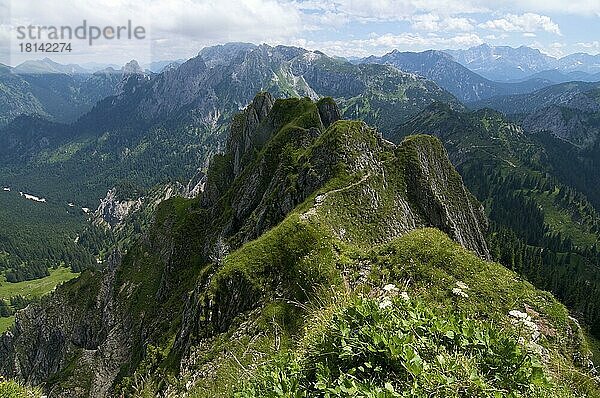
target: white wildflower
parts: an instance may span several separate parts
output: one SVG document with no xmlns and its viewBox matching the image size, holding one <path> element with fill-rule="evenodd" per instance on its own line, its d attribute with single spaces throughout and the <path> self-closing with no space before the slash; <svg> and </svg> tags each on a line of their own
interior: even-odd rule
<svg viewBox="0 0 600 398">
<path fill-rule="evenodd" d="M 467 293 L 466 293 L 460 288 L 453 288 L 452 291 L 453 294 L 460 297 L 467 298 L 469 297 Z"/>
<path fill-rule="evenodd" d="M 401 292 L 400 296 L 403 300 L 408 301 L 410 298 L 407 292 L 406 291 L 402 291 L 404 292 Z"/>
<path fill-rule="evenodd" d="M 533 341 L 536 341 L 540 336 L 539 328 L 538 326 L 527 313 L 516 310 L 509 311 L 509 316 L 512 317 L 511 322 L 514 326 L 521 327 L 527 331 L 528 331 L 529 338 Z"/>
<path fill-rule="evenodd" d="M 390 307 L 392 304 L 391 300 L 387 299 L 385 299 L 379 303 L 379 308 L 383 309 L 386 308 Z"/>
<path fill-rule="evenodd" d="M 463 290 L 469 290 L 469 286 L 466 284 L 460 281 L 456 282 L 457 287 Z"/>
<path fill-rule="evenodd" d="M 388 293 L 398 292 L 398 288 L 393 284 L 386 284 L 383 288 L 384 291 Z"/>
<path fill-rule="evenodd" d="M 509 316 L 510 316 L 516 319 L 530 319 L 529 315 L 526 313 L 522 312 L 518 310 L 513 310 L 509 311 Z"/>
<path fill-rule="evenodd" d="M 532 330 L 537 330 L 538 327 L 537 326 L 534 322 L 528 319 L 524 319 L 520 322 L 528 328 Z"/>
<path fill-rule="evenodd" d="M 528 344 L 528 348 L 533 352 L 539 356 L 547 359 L 549 354 L 548 350 L 542 346 L 532 341 Z"/>
</svg>

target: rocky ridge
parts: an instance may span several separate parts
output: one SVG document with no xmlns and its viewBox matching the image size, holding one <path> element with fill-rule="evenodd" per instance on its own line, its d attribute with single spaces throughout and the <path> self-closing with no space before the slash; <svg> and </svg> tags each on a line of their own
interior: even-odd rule
<svg viewBox="0 0 600 398">
<path fill-rule="evenodd" d="M 434 226 L 443 230 L 466 247 L 485 257 L 489 255 L 484 239 L 485 219 L 481 207 L 463 186 L 460 177 L 452 167 L 441 144 L 435 138 L 415 136 L 396 146 L 382 139 L 378 133 L 364 123 L 338 120 L 339 112 L 329 98 L 316 103 L 308 99 L 275 100 L 267 93 L 258 95 L 252 103 L 232 124 L 227 153 L 214 157 L 209 168 L 204 191 L 198 199 L 173 198 L 159 204 L 152 227 L 120 258 L 116 256 L 105 271 L 89 272 L 59 288 L 41 303 L 18 314 L 15 328 L 3 336 L 0 351 L 0 373 L 36 384 L 44 382 L 54 396 L 111 396 L 115 383 L 135 370 L 149 345 L 160 345 L 166 339 L 175 338 L 168 360 L 184 363 L 196 345 L 229 328 L 238 316 L 256 308 L 271 297 L 271 287 L 264 292 L 248 274 L 227 271 L 228 253 L 246 247 L 285 220 L 279 228 L 289 229 L 289 234 L 305 234 L 313 228 L 323 230 L 317 236 L 329 236 L 341 242 L 384 243 L 417 227 Z M 276 278 L 267 284 L 291 299 L 306 300 L 305 293 L 266 270 L 262 278 Z M 282 253 L 276 259 L 293 261 L 281 271 L 292 272 L 297 257 Z M 307 289 L 317 281 L 311 278 L 304 280 Z M 306 216 L 293 216 L 299 205 Z M 306 237 L 297 241 L 308 244 L 312 238 Z M 120 208 L 106 203 L 105 210 Z"/>
</svg>

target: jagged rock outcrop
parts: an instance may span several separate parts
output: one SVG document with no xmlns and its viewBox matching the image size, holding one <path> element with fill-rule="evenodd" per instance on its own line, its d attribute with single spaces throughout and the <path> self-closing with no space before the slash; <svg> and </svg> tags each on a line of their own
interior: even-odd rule
<svg viewBox="0 0 600 398">
<path fill-rule="evenodd" d="M 411 137 L 403 141 L 401 145 L 413 160 L 406 165 L 405 171 L 408 181 L 408 195 L 412 200 L 413 204 L 419 207 L 422 213 L 427 214 L 432 225 L 445 232 L 465 247 L 474 251 L 484 258 L 489 259 L 490 255 L 485 238 L 487 223 L 483 207 L 471 194 L 463 184 L 462 179 L 450 164 L 446 151 L 439 141 L 429 136 L 422 136 L 417 138 Z"/>
<path fill-rule="evenodd" d="M 231 131 L 227 143 L 227 152 L 233 156 L 233 175 L 238 177 L 243 166 L 243 159 L 245 155 L 255 148 L 263 144 L 267 137 L 261 137 L 256 134 L 258 126 L 266 117 L 271 110 L 275 101 L 273 97 L 270 93 L 266 92 L 257 95 L 252 102 L 242 113 L 235 117 L 232 123 Z"/>
<path fill-rule="evenodd" d="M 95 213 L 95 218 L 100 221 L 105 225 L 112 228 L 122 223 L 128 215 L 139 210 L 142 205 L 142 199 L 138 198 L 135 200 L 118 200 L 116 188 L 112 188 L 107 193 L 106 197 L 102 199 Z"/>
<path fill-rule="evenodd" d="M 197 197 L 203 193 L 206 180 L 206 174 L 199 169 L 196 174 L 184 185 L 178 182 L 168 183 L 157 186 L 143 193 L 135 193 L 130 197 L 121 197 L 124 192 L 120 192 L 120 188 L 114 187 L 108 191 L 105 197 L 101 200 L 99 205 L 93 215 L 93 223 L 123 234 L 122 228 L 129 224 L 137 222 L 144 224 L 148 224 L 159 204 L 174 197 L 180 197 L 189 199 Z M 125 231 L 126 234 L 132 231 Z"/>
<path fill-rule="evenodd" d="M 206 182 L 206 175 L 203 171 L 199 170 L 197 172 L 188 182 L 183 193 L 183 197 L 188 198 L 194 198 L 200 195 L 204 191 L 204 187 Z"/>
<path fill-rule="evenodd" d="M 42 384 L 54 379 L 49 391 L 49 396 L 65 398 L 95 396 L 108 396 L 111 391 L 111 386 L 122 366 L 131 356 L 132 337 L 129 333 L 131 320 L 118 310 L 115 298 L 115 282 L 117 267 L 122 259 L 115 254 L 109 261 L 105 271 L 90 273 L 82 280 L 73 280 L 65 284 L 49 297 L 18 312 L 14 328 L 0 337 L 0 372 L 5 376 L 18 378 L 32 385 Z M 79 380 L 76 386 L 61 385 L 69 380 Z"/>
<path fill-rule="evenodd" d="M 122 74 L 120 82 L 117 85 L 115 89 L 115 95 L 119 96 L 123 96 L 128 92 L 132 94 L 136 91 L 141 83 L 150 79 L 150 76 L 143 71 L 136 60 L 132 60 L 124 65 L 121 71 Z"/>
<path fill-rule="evenodd" d="M 290 164 L 277 164 L 274 170 L 269 167 L 267 158 L 259 155 L 228 188 L 228 209 L 235 216 L 222 230 L 222 236 L 228 236 L 234 248 L 262 235 L 336 175 L 336 165 L 344 165 L 344 171 L 357 177 L 357 181 L 330 190 L 316 196 L 312 207 L 300 216 L 308 222 L 323 216 L 335 236 L 349 242 L 361 241 L 367 245 L 387 242 L 415 228 L 434 226 L 443 230 L 464 246 L 484 258 L 489 258 L 489 251 L 484 237 L 487 223 L 482 207 L 463 185 L 461 178 L 451 164 L 439 140 L 426 136 L 413 137 L 397 146 L 384 140 L 375 130 L 360 122 L 341 122 L 333 123 L 327 130 L 313 127 L 296 131 L 289 143 L 295 148 L 304 149 L 306 154 L 301 156 L 302 162 L 293 172 L 296 184 L 289 186 Z M 186 303 L 182 327 L 174 347 L 184 358 L 198 340 L 226 330 L 236 315 L 257 305 L 262 295 L 261 291 L 255 288 L 240 274 L 234 274 L 224 283 L 220 294 L 206 302 L 207 281 L 198 284 Z M 214 194 L 220 197 L 226 192 L 217 190 L 217 184 L 209 179 L 206 186 L 215 186 Z M 263 119 L 263 124 L 271 125 L 279 116 L 275 114 Z M 369 230 L 367 225 L 377 225 L 376 230 Z M 267 154 L 274 148 L 263 148 Z M 219 163 L 219 169 L 228 168 Z"/>
<path fill-rule="evenodd" d="M 331 125 L 337 121 L 342 119 L 341 113 L 339 108 L 333 99 L 329 98 L 325 98 L 320 101 L 317 104 L 319 110 L 319 114 L 322 122 L 325 128 L 329 127 Z"/>
<path fill-rule="evenodd" d="M 301 250 L 274 256 L 282 271 L 265 270 L 261 278 L 248 277 L 254 271 L 219 274 L 230 254 L 247 247 L 282 223 L 288 234 L 300 234 L 299 242 L 309 248 L 315 237 L 302 231 L 317 227 L 321 236 L 366 247 L 390 241 L 415 228 L 429 226 L 443 229 L 464 246 L 486 258 L 488 254 L 483 235 L 485 224 L 482 210 L 465 188 L 438 140 L 430 137 L 413 137 L 395 146 L 363 122 L 339 120 L 339 112 L 330 99 L 315 103 L 308 98 L 273 101 L 269 94 L 259 94 L 232 125 L 226 153 L 215 156 L 209 167 L 204 191 L 198 199 L 174 198 L 159 204 L 152 224 L 121 260 L 103 272 L 88 273 L 60 288 L 42 303 L 19 313 L 16 327 L 3 337 L 0 351 L 1 373 L 36 383 L 47 382 L 49 390 L 59 396 L 108 397 L 120 377 L 133 373 L 148 346 L 175 339 L 168 358 L 174 364 L 186 362 L 194 346 L 228 329 L 236 317 L 261 305 L 272 292 L 297 292 L 290 299 L 301 299 L 307 293 L 285 277 L 286 265 L 290 267 L 308 253 Z M 240 261 L 250 261 L 243 253 Z"/>
</svg>

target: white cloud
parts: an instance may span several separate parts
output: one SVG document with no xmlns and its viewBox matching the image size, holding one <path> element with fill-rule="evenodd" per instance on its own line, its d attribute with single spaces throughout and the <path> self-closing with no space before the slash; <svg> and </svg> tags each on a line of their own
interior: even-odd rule
<svg viewBox="0 0 600 398">
<path fill-rule="evenodd" d="M 553 56 L 559 58 L 565 55 L 566 44 L 558 42 L 555 42 L 550 44 L 550 45 L 547 49 L 548 53 Z"/>
<path fill-rule="evenodd" d="M 154 28 L 160 32 L 174 33 L 200 40 L 264 40 L 271 38 L 288 37 L 303 30 L 299 11 L 292 7 L 287 7 L 282 3 L 275 0 L 239 0 L 233 5 L 225 1 L 215 0 L 194 1 L 190 0 L 172 0 L 168 2 L 152 2 L 149 9 L 151 14 Z"/>
<path fill-rule="evenodd" d="M 556 34 L 561 35 L 559 25 L 554 22 L 550 17 L 533 13 L 526 13 L 521 15 L 509 14 L 500 19 L 490 20 L 479 25 L 479 27 L 489 29 L 510 32 L 528 32 L 532 33 L 538 31 L 544 31 Z"/>
<path fill-rule="evenodd" d="M 576 44 L 576 48 L 578 48 L 583 51 L 592 52 L 600 52 L 600 41 L 595 40 L 597 41 L 585 42 L 579 42 Z"/>
<path fill-rule="evenodd" d="M 148 40 L 135 42 L 123 40 L 97 42 L 92 49 L 84 43 L 75 42 L 73 53 L 61 55 L 62 63 L 68 55 L 68 62 L 101 61 L 109 56 L 114 62 L 123 63 L 134 57 L 143 63 L 156 59 L 169 59 L 194 56 L 200 48 L 208 45 L 233 41 L 261 42 L 288 39 L 299 35 L 307 29 L 303 22 L 303 16 L 299 9 L 285 0 L 238 0 L 233 4 L 227 1 L 217 0 L 61 0 L 58 5 L 54 2 L 42 2 L 11 0 L 10 5 L 10 21 L 0 23 L 0 27 L 10 25 L 79 26 L 84 19 L 90 24 L 102 27 L 125 25 L 129 20 L 146 28 Z M 24 56 L 13 50 L 13 60 L 8 60 L 13 64 L 22 61 Z M 40 58 L 34 54 L 30 56 Z"/>
<path fill-rule="evenodd" d="M 295 0 L 293 4 L 297 8 L 317 17 L 322 13 L 326 12 L 333 13 L 350 22 L 371 22 L 410 21 L 414 15 L 432 13 L 442 14 L 446 17 L 488 11 L 488 7 L 480 5 L 481 1 L 473 0 Z"/>
<path fill-rule="evenodd" d="M 75 54 L 70 55 L 69 62 L 110 60 L 121 64 L 132 58 L 174 59 L 194 56 L 204 46 L 233 41 L 260 42 L 288 44 L 308 43 L 314 48 L 342 55 L 381 53 L 396 48 L 415 51 L 430 48 L 467 47 L 483 43 L 480 36 L 497 44 L 515 44 L 518 38 L 546 37 L 543 32 L 560 35 L 561 28 L 549 15 L 556 19 L 565 14 L 600 16 L 600 0 L 571 0 L 565 5 L 566 0 L 288 0 L 57 0 L 53 3 L 28 0 L 0 0 L 0 62 L 5 62 L 3 52 L 7 48 L 2 41 L 2 29 L 15 24 L 80 24 L 83 18 L 96 25 L 121 24 L 129 19 L 148 28 L 150 41 L 144 48 L 138 43 L 133 47 L 122 41 L 102 42 L 93 48 L 78 46 Z M 583 38 L 572 39 L 569 48 L 600 52 L 598 41 L 574 44 Z M 568 19 L 560 20 L 567 34 Z M 1 8 L 5 4 L 10 4 L 10 14 Z M 6 15 L 10 15 L 10 24 L 5 22 Z M 595 41 L 596 32 L 588 32 Z M 366 32 L 378 32 L 370 36 Z"/>
<path fill-rule="evenodd" d="M 562 58 L 565 54 L 566 44 L 559 42 L 555 42 L 548 44 L 550 45 L 545 45 L 537 41 L 530 43 L 530 47 L 539 49 L 543 53 L 551 56 L 557 58 Z"/>
<path fill-rule="evenodd" d="M 474 30 L 473 20 L 469 18 L 459 17 L 452 17 L 442 18 L 435 14 L 430 13 L 428 14 L 421 14 L 417 15 L 412 18 L 411 27 L 416 30 L 436 32 L 441 31 L 461 31 L 465 32 Z"/>
<path fill-rule="evenodd" d="M 509 35 L 505 33 L 503 33 L 498 35 L 492 34 L 484 36 L 485 39 L 488 40 L 492 41 L 497 40 L 503 40 L 509 37 Z"/>
<path fill-rule="evenodd" d="M 369 38 L 365 39 L 345 40 L 339 40 L 318 42 L 303 40 L 296 41 L 294 44 L 310 49 L 323 51 L 330 55 L 362 57 L 375 54 L 383 54 L 396 49 L 404 51 L 420 51 L 435 48 L 439 49 L 454 48 L 464 48 L 482 44 L 483 40 L 477 35 L 473 33 L 465 33 L 450 37 L 443 37 L 433 34 L 424 35 L 413 33 L 403 33 L 398 35 L 390 34 L 371 34 Z"/>
<path fill-rule="evenodd" d="M 412 1 L 405 1 L 371 0 L 339 0 L 332 3 L 339 12 L 348 16 L 352 19 L 357 19 L 365 21 L 390 20 L 403 20 L 408 18 L 419 10 Z M 325 4 L 329 3 L 326 0 Z"/>
<path fill-rule="evenodd" d="M 241 39 L 242 33 L 251 39 L 294 34 L 303 29 L 300 11 L 284 1 L 276 0 L 236 0 L 235 4 L 220 0 L 171 0 L 167 1 L 147 0 L 61 0 L 59 7 L 55 2 L 48 3 L 18 0 L 10 0 L 10 16 L 12 21 L 20 20 L 43 25 L 76 24 L 87 18 L 89 23 L 100 25 L 115 25 L 131 19 L 135 22 L 141 19 L 159 33 L 163 32 L 192 35 L 196 38 L 226 38 L 233 35 Z"/>
<path fill-rule="evenodd" d="M 544 12 L 562 14 L 579 15 L 594 16 L 600 17 L 600 1 L 596 0 L 569 0 L 568 2 L 564 0 L 511 0 L 507 5 L 517 10 L 525 10 L 529 11 L 534 10 L 537 12 Z"/>
<path fill-rule="evenodd" d="M 443 21 L 442 28 L 443 29 L 458 31 L 471 31 L 475 29 L 473 24 L 474 20 L 469 18 L 448 18 Z"/>
<path fill-rule="evenodd" d="M 550 13 L 564 15 L 575 15 L 600 16 L 600 1 L 594 0 L 567 0 L 428 0 L 292 0 L 298 8 L 306 10 L 321 10 L 339 13 L 351 20 L 386 21 L 400 21 L 410 19 L 411 16 L 423 13 L 435 13 L 447 16 L 454 16 L 462 14 L 487 13 L 497 12 L 504 13 Z"/>
</svg>

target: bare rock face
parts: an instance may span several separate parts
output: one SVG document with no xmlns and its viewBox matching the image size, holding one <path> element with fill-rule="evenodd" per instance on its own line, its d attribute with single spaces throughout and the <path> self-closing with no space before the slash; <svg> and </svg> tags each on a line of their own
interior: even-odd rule
<svg viewBox="0 0 600 398">
<path fill-rule="evenodd" d="M 206 183 L 206 174 L 199 169 L 198 172 L 191 178 L 187 184 L 183 193 L 183 197 L 190 198 L 194 198 L 200 195 L 204 191 L 204 187 Z"/>
<path fill-rule="evenodd" d="M 203 193 L 206 181 L 206 174 L 198 169 L 196 174 L 190 179 L 186 185 L 177 182 L 160 185 L 145 193 L 131 198 L 119 198 L 120 194 L 118 188 L 114 187 L 108 191 L 106 196 L 101 200 L 97 209 L 94 213 L 94 223 L 117 232 L 129 221 L 138 214 L 143 220 L 145 215 L 150 216 L 162 202 L 175 197 L 189 198 L 194 198 Z"/>
<path fill-rule="evenodd" d="M 410 160 L 405 167 L 405 174 L 408 181 L 407 192 L 415 207 L 419 209 L 422 214 L 426 214 L 431 225 L 445 232 L 452 237 L 464 247 L 473 251 L 485 259 L 490 259 L 490 255 L 485 238 L 485 233 L 487 229 L 487 221 L 483 207 L 467 189 L 463 184 L 462 179 L 451 164 L 446 151 L 439 140 L 429 136 L 408 137 L 400 146 Z"/>
<path fill-rule="evenodd" d="M 256 133 L 259 125 L 267 116 L 271 110 L 275 101 L 273 97 L 270 93 L 267 92 L 258 94 L 251 103 L 242 113 L 237 116 L 232 124 L 229 138 L 227 142 L 227 152 L 233 156 L 233 172 L 234 176 L 239 175 L 243 165 L 243 157 L 253 148 L 261 144 L 259 141 Z"/>
<path fill-rule="evenodd" d="M 523 120 L 522 124 L 525 130 L 535 132 L 548 132 L 561 139 L 579 147 L 589 147 L 593 145 L 600 136 L 600 127 L 594 123 L 595 117 L 595 113 L 553 105 L 530 114 Z"/>
<path fill-rule="evenodd" d="M 121 81 L 117 85 L 115 89 L 115 95 L 120 96 L 126 95 L 127 93 L 131 94 L 135 92 L 142 83 L 149 80 L 150 76 L 145 73 L 139 65 L 136 60 L 132 60 L 125 65 L 121 70 L 122 74 Z"/>
<path fill-rule="evenodd" d="M 102 272 L 97 272 L 87 278 L 84 287 L 78 279 L 66 283 L 67 288 L 59 289 L 40 303 L 32 304 L 17 314 L 15 327 L 0 337 L 0 371 L 3 375 L 21 379 L 32 385 L 42 384 L 65 368 L 71 369 L 68 377 L 78 380 L 77 386 L 64 386 L 59 383 L 54 385 L 49 393 L 52 397 L 107 397 L 111 391 L 111 386 L 120 370 L 120 365 L 131 356 L 131 337 L 128 333 L 128 322 L 118 310 L 114 291 L 117 266 L 121 260 L 119 256 L 114 256 L 109 260 L 108 267 Z M 72 296 L 73 292 L 78 292 L 78 296 Z"/>
<path fill-rule="evenodd" d="M 103 224 L 111 228 L 119 225 L 131 214 L 139 210 L 142 206 L 142 197 L 135 200 L 124 200 L 118 201 L 117 196 L 116 187 L 108 191 L 106 197 L 101 200 L 100 204 L 95 213 L 95 218 Z"/>
<path fill-rule="evenodd" d="M 332 98 L 324 98 L 317 103 L 321 120 L 325 128 L 329 127 L 331 125 L 337 121 L 342 119 L 341 113 L 339 108 L 335 102 Z"/>
</svg>

